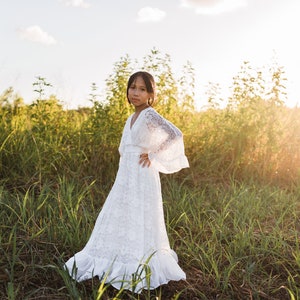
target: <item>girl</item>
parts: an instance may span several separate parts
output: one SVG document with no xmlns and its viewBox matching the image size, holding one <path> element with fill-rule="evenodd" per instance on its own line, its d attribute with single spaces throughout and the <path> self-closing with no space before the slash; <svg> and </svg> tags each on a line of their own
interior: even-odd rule
<svg viewBox="0 0 300 300">
<path fill-rule="evenodd" d="M 126 122 L 119 147 L 120 159 L 118 172 L 113 186 L 98 217 L 91 235 L 85 247 L 66 262 L 65 267 L 74 279 L 81 281 L 97 276 L 103 281 L 108 282 L 118 289 L 129 289 L 139 293 L 143 289 L 153 289 L 172 280 L 179 280 L 187 278 L 177 263 L 177 255 L 170 247 L 164 220 L 159 172 L 166 173 L 172 173 L 189 166 L 188 161 L 184 153 L 184 147 L 182 134 L 179 129 L 156 112 L 152 107 L 155 95 L 155 83 L 151 74 L 141 71 L 133 74 L 129 79 L 127 87 L 127 101 L 134 106 L 135 111 Z"/>
</svg>

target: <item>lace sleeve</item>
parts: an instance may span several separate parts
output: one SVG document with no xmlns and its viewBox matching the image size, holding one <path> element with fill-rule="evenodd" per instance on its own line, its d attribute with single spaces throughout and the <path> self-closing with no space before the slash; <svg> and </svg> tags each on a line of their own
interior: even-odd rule
<svg viewBox="0 0 300 300">
<path fill-rule="evenodd" d="M 184 153 L 183 135 L 179 129 L 173 124 L 164 118 L 153 109 L 149 109 L 145 114 L 147 130 L 149 131 L 149 135 L 151 140 L 150 142 L 151 146 L 148 154 L 152 165 L 159 171 L 163 173 L 172 173 L 189 166 L 188 161 Z"/>
<path fill-rule="evenodd" d="M 153 153 L 157 153 L 164 150 L 168 149 L 172 143 L 174 143 L 177 139 L 182 138 L 182 134 L 180 130 L 175 126 L 160 115 L 154 111 L 150 110 L 146 112 L 146 124 L 150 132 L 153 133 L 157 130 L 157 134 L 160 134 L 160 136 L 164 136 L 164 140 L 157 145 L 157 148 L 153 150 Z"/>
</svg>

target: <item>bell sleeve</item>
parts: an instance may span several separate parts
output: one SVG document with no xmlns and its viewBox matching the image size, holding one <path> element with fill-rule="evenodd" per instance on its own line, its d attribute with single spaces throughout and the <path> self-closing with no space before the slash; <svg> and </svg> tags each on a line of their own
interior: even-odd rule
<svg viewBox="0 0 300 300">
<path fill-rule="evenodd" d="M 145 116 L 147 128 L 150 133 L 149 148 L 148 156 L 151 162 L 151 165 L 160 172 L 168 174 L 176 172 L 184 168 L 189 167 L 188 159 L 185 155 L 184 150 L 183 136 L 180 130 L 173 124 L 164 118 L 153 109 L 147 111 Z"/>
</svg>

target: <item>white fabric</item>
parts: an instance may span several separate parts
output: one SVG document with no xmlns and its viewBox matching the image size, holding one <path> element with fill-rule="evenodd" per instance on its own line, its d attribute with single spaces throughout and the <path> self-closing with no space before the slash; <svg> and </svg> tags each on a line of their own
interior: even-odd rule
<svg viewBox="0 0 300 300">
<path fill-rule="evenodd" d="M 123 288 L 132 290 L 132 274 L 141 275 L 133 291 L 139 293 L 142 289 L 155 288 L 172 280 L 186 279 L 185 274 L 177 263 L 177 255 L 170 247 L 164 220 L 159 171 L 169 173 L 177 171 L 189 165 L 184 152 L 182 133 L 172 124 L 163 118 L 152 108 L 144 109 L 130 129 L 131 115 L 125 125 L 119 149 L 120 155 L 119 169 L 113 186 L 99 215 L 89 240 L 85 247 L 66 262 L 65 266 L 71 275 L 78 281 L 85 280 L 98 275 L 100 279 L 110 283 L 117 289 Z M 149 168 L 139 165 L 139 155 L 145 152 L 149 153 L 151 164 Z M 148 266 L 151 273 L 150 277 L 146 276 L 148 269 L 144 266 Z"/>
<path fill-rule="evenodd" d="M 125 147 L 136 147 L 136 152 L 144 152 L 148 153 L 153 167 L 157 169 L 159 172 L 166 173 L 173 173 L 189 166 L 188 161 L 184 153 L 184 147 L 182 134 L 180 130 L 171 123 L 158 114 L 152 107 L 144 110 L 129 131 L 132 115 L 127 121 L 124 130 L 119 149 L 121 155 L 126 151 Z"/>
</svg>

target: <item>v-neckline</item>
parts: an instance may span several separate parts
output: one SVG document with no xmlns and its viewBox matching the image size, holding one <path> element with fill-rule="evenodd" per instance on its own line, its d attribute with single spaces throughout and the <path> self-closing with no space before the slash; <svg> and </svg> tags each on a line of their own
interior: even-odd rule
<svg viewBox="0 0 300 300">
<path fill-rule="evenodd" d="M 140 116 L 143 112 L 144 111 L 150 108 L 150 106 L 147 107 L 140 111 L 138 115 L 132 124 L 132 121 L 134 114 L 131 115 L 130 124 L 129 123 L 130 127 L 130 130 L 132 130 L 136 123 L 140 118 Z"/>
</svg>

